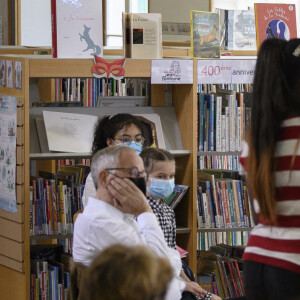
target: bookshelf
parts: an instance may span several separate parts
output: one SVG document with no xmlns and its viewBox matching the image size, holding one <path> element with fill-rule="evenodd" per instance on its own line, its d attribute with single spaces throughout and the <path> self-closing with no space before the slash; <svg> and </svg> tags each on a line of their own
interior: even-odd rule
<svg viewBox="0 0 300 300">
<path fill-rule="evenodd" d="M 30 146 L 30 114 L 39 111 L 35 108 L 30 109 L 30 85 L 38 81 L 40 98 L 42 94 L 51 95 L 51 82 L 53 78 L 68 77 L 91 77 L 92 60 L 52 59 L 48 57 L 20 56 L 0 56 L 1 60 L 21 61 L 22 65 L 22 90 L 0 87 L 0 94 L 20 97 L 18 113 L 19 120 L 18 125 L 22 133 L 23 140 L 20 145 L 21 157 L 20 165 L 17 166 L 20 174 L 18 193 L 18 214 L 13 214 L 0 210 L 0 287 L 2 299 L 30 299 L 30 243 L 34 241 L 43 243 L 52 238 L 63 237 L 57 236 L 30 237 L 29 222 L 29 196 L 30 174 L 30 161 L 35 161 L 38 169 L 49 171 L 53 170 L 53 161 L 62 158 L 89 158 L 89 153 L 72 154 L 68 153 L 42 153 L 32 152 Z M 180 247 L 188 250 L 188 264 L 196 274 L 196 235 L 197 231 L 196 218 L 196 186 L 197 172 L 196 167 L 197 150 L 196 125 L 197 121 L 196 108 L 197 84 L 172 85 L 168 90 L 172 89 L 172 106 L 168 106 L 166 98 L 166 85 L 151 85 L 152 107 L 135 107 L 136 112 L 142 112 L 148 109 L 152 113 L 159 112 L 163 114 L 169 111 L 173 111 L 172 115 L 176 118 L 178 129 L 170 132 L 179 136 L 166 141 L 167 148 L 175 155 L 177 168 L 176 177 L 176 182 L 189 186 L 189 190 L 184 199 L 175 210 L 177 225 L 177 242 Z M 136 60 L 127 59 L 125 67 L 125 77 L 151 78 L 151 61 L 146 59 Z M 166 131 L 170 131 L 172 125 L 172 119 L 165 117 Z M 89 108 L 62 108 L 58 110 L 68 112 L 78 109 L 87 112 Z M 196 82 L 196 61 L 194 61 L 194 82 Z M 90 114 L 99 114 L 94 108 L 90 108 Z M 181 141 L 182 147 L 177 147 L 178 143 L 177 138 Z M 58 108 L 42 108 L 52 110 Z"/>
</svg>

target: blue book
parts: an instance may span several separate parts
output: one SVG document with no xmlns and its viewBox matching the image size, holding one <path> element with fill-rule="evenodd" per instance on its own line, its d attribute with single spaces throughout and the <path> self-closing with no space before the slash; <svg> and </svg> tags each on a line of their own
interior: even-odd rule
<svg viewBox="0 0 300 300">
<path fill-rule="evenodd" d="M 53 288 L 52 293 L 54 297 L 52 297 L 56 300 L 60 299 L 58 297 L 58 273 L 59 271 L 57 266 L 54 266 L 48 263 L 48 268 L 49 270 L 54 272 L 54 277 L 53 275 L 54 279 L 53 277 L 54 282 L 52 282 L 52 286 Z"/>
<path fill-rule="evenodd" d="M 245 225 L 245 220 L 244 215 L 245 217 L 245 211 L 242 199 L 242 184 L 240 180 L 237 180 L 236 183 L 238 196 L 238 200 L 240 213 L 241 223 L 242 227 L 246 226 Z"/>
<path fill-rule="evenodd" d="M 204 151 L 204 99 L 205 95 L 202 93 L 203 94 L 199 94 L 199 101 L 198 99 L 199 105 L 198 107 L 199 111 L 199 131 L 199 151 Z"/>
</svg>

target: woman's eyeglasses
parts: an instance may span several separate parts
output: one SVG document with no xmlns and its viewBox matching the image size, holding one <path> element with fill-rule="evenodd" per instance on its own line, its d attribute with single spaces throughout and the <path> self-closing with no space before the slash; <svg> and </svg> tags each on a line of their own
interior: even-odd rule
<svg viewBox="0 0 300 300">
<path fill-rule="evenodd" d="M 130 137 L 132 136 L 127 135 L 123 135 L 119 137 L 111 140 L 114 142 L 116 142 L 113 140 L 116 140 L 121 142 L 122 143 L 131 143 L 133 141 L 138 144 L 143 144 L 145 140 L 145 138 L 141 136 L 138 136 L 134 138 Z"/>
</svg>

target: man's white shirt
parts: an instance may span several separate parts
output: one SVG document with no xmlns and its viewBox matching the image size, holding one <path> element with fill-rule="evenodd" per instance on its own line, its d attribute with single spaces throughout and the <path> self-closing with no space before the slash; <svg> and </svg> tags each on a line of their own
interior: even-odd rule
<svg viewBox="0 0 300 300">
<path fill-rule="evenodd" d="M 145 245 L 159 256 L 168 258 L 174 270 L 174 277 L 169 286 L 166 299 L 171 300 L 181 299 L 181 294 L 185 287 L 185 283 L 179 276 L 182 264 L 180 258 L 179 253 L 173 249 L 169 248 L 165 242 L 163 233 L 157 221 L 156 216 L 152 213 L 142 213 L 135 220 L 133 215 L 123 213 L 111 205 L 103 201 L 90 197 L 87 205 L 84 209 L 83 213 L 79 214 L 74 225 L 73 248 L 73 258 L 75 262 L 79 262 L 87 266 L 89 266 L 98 253 L 106 248 L 116 244 L 122 244 L 130 246 L 139 245 Z"/>
</svg>

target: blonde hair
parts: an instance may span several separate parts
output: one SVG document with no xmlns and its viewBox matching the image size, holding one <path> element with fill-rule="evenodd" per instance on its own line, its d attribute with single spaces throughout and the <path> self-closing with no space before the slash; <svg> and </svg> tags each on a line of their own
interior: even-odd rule
<svg viewBox="0 0 300 300">
<path fill-rule="evenodd" d="M 132 247 L 121 245 L 115 245 L 108 248 L 98 255 L 90 266 L 86 271 L 84 275 L 80 293 L 79 300 L 113 300 L 117 299 L 124 300 L 163 300 L 166 293 L 167 287 L 172 278 L 172 269 L 168 260 L 157 256 L 144 246 L 136 246 Z"/>
</svg>

